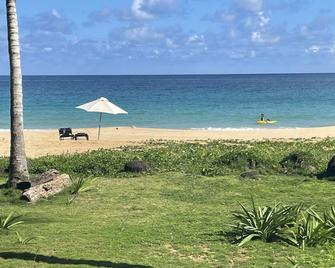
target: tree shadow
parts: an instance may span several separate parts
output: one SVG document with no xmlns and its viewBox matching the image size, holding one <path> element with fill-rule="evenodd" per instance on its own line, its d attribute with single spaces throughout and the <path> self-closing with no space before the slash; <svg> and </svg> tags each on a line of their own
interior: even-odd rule
<svg viewBox="0 0 335 268">
<path fill-rule="evenodd" d="M 116 263 L 108 261 L 91 260 L 79 259 L 71 259 L 61 258 L 54 256 L 47 256 L 39 254 L 36 254 L 28 252 L 0 252 L 0 258 L 7 259 L 16 259 L 28 261 L 41 262 L 50 264 L 67 265 L 86 265 L 94 267 L 102 267 L 125 268 L 150 268 L 151 266 L 138 265 L 134 265 L 125 263 Z"/>
</svg>

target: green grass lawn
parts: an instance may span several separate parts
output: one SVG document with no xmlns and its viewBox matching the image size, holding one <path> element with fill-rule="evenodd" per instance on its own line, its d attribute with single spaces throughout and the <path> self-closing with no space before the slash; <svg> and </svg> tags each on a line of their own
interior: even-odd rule
<svg viewBox="0 0 335 268">
<path fill-rule="evenodd" d="M 258 205 L 271 205 L 276 201 L 291 204 L 304 201 L 307 205 L 316 204 L 315 210 L 320 211 L 334 205 L 335 182 L 284 176 L 264 176 L 257 180 L 243 180 L 236 176 L 211 177 L 189 176 L 177 173 L 117 179 L 111 178 L 99 178 L 95 183 L 94 189 L 79 196 L 73 204 L 66 205 L 67 197 L 65 193 L 48 200 L 44 200 L 34 205 L 19 201 L 13 202 L 14 197 L 5 190 L 0 191 L 1 213 L 7 214 L 12 211 L 24 215 L 25 224 L 17 227 L 7 234 L 0 234 L 0 267 L 293 267 L 288 258 L 292 259 L 301 267 L 335 267 L 335 245 L 321 248 L 308 248 L 304 251 L 282 243 L 268 243 L 253 241 L 242 247 L 230 243 L 225 233 L 230 230 L 229 224 L 233 221 L 232 212 L 239 210 L 239 201 L 250 207 L 250 198 L 252 194 Z M 15 231 L 19 231 L 23 237 L 40 236 L 32 245 L 24 245 L 17 242 Z"/>
</svg>

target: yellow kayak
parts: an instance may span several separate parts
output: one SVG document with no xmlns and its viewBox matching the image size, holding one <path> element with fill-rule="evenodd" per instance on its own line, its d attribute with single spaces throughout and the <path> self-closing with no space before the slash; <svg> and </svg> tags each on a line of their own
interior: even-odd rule
<svg viewBox="0 0 335 268">
<path fill-rule="evenodd" d="M 274 124 L 278 122 L 279 121 L 271 120 L 259 120 L 255 122 L 258 124 Z"/>
</svg>

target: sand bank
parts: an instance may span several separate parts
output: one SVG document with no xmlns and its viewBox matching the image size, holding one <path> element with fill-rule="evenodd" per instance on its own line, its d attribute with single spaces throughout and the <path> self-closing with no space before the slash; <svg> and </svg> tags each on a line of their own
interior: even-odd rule
<svg viewBox="0 0 335 268">
<path fill-rule="evenodd" d="M 157 140 L 161 139 L 166 140 L 190 141 L 195 140 L 222 139 L 256 140 L 269 139 L 282 139 L 311 138 L 316 137 L 320 138 L 335 137 L 335 127 L 306 128 L 294 129 L 266 129 L 244 130 L 231 130 L 221 131 L 199 130 L 163 129 L 122 127 L 116 128 L 103 128 L 100 141 L 97 140 L 97 129 L 73 129 L 73 133 L 82 132 L 87 132 L 90 136 L 90 140 L 66 140 L 60 141 L 58 137 L 58 130 L 25 130 L 26 147 L 27 157 L 36 157 L 46 155 L 80 152 L 102 148 L 113 148 L 125 145 L 132 145 L 144 142 L 151 139 Z M 9 156 L 9 131 L 4 131 L 0 133 L 0 152 L 1 156 Z"/>
</svg>

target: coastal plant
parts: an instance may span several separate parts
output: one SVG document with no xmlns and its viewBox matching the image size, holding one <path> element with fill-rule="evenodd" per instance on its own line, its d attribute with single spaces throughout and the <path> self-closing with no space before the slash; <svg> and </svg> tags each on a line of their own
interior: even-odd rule
<svg viewBox="0 0 335 268">
<path fill-rule="evenodd" d="M 221 157 L 214 162 L 214 165 L 225 166 L 233 170 L 237 170 L 241 171 L 259 169 L 266 169 L 269 171 L 273 169 L 276 163 L 271 162 L 271 156 L 268 151 L 264 149 L 260 150 L 257 148 L 242 148 L 238 146 L 234 146 L 230 148 L 221 155 Z"/>
<path fill-rule="evenodd" d="M 31 159 L 30 172 L 37 175 L 50 169 L 56 169 L 68 174 L 78 176 L 85 176 L 134 177 L 138 174 L 122 172 L 126 163 L 133 160 L 140 160 L 150 163 L 151 169 L 150 174 L 170 172 L 181 172 L 185 174 L 200 174 L 206 176 L 223 175 L 239 173 L 252 169 L 256 169 L 262 174 L 276 174 L 280 173 L 308 175 L 322 172 L 326 167 L 329 160 L 335 153 L 335 139 L 327 139 L 318 141 L 223 141 L 211 141 L 199 143 L 164 141 L 151 141 L 142 145 L 121 147 L 116 149 L 101 149 L 82 153 L 68 154 L 56 156 L 47 156 Z M 0 161 L 1 167 L 6 168 L 8 164 L 8 159 Z M 294 152 L 297 157 L 292 157 Z M 289 159 L 297 159 L 292 161 Z"/>
<path fill-rule="evenodd" d="M 330 211 L 325 211 L 324 214 L 324 223 L 327 225 L 325 226 L 331 227 L 329 228 L 335 227 L 335 207 L 332 206 L 330 209 Z"/>
<path fill-rule="evenodd" d="M 75 180 L 72 180 L 72 185 L 70 189 L 70 196 L 69 194 L 67 203 L 68 205 L 72 203 L 81 193 L 86 192 L 93 189 L 93 184 L 96 180 L 96 178 L 89 178 L 85 179 L 82 177 L 79 178 Z"/>
<path fill-rule="evenodd" d="M 11 229 L 16 226 L 24 223 L 25 222 L 21 220 L 22 216 L 20 215 L 15 216 L 13 212 L 10 213 L 10 214 L 6 216 L 4 215 L 0 215 L 0 231 L 7 231 Z"/>
<path fill-rule="evenodd" d="M 284 173 L 293 174 L 311 175 L 316 172 L 317 161 L 315 158 L 313 153 L 308 151 L 296 151 L 292 152 L 283 158 L 280 162 L 280 164 L 282 168 Z"/>
<path fill-rule="evenodd" d="M 313 209 L 309 209 L 304 213 L 302 213 L 300 218 L 293 230 L 290 230 L 287 238 L 287 242 L 300 248 L 304 250 L 306 246 L 307 247 L 313 247 L 323 245 L 335 241 L 335 226 L 330 226 L 326 224 L 325 219 L 321 218 Z"/>
<path fill-rule="evenodd" d="M 35 236 L 37 237 L 31 237 L 23 238 L 18 231 L 17 233 L 16 231 L 17 241 L 18 243 L 24 245 L 33 244 L 33 241 L 39 238 L 40 237 Z"/>
<path fill-rule="evenodd" d="M 234 234 L 239 246 L 242 246 L 252 240 L 261 240 L 265 242 L 272 242 L 281 241 L 291 245 L 295 246 L 304 250 L 307 247 L 312 247 L 321 246 L 326 244 L 335 242 L 335 208 L 331 207 L 330 211 L 325 211 L 322 217 L 310 207 L 305 209 L 303 203 L 292 206 L 284 206 L 280 204 L 276 204 L 273 206 L 256 207 L 253 199 L 251 199 L 252 207 L 249 211 L 245 206 L 241 205 L 242 212 L 233 214 L 237 224 L 232 225 Z"/>
<path fill-rule="evenodd" d="M 244 205 L 240 204 L 243 212 L 234 213 L 233 215 L 236 221 L 236 224 L 232 226 L 236 235 L 236 240 L 239 244 L 241 246 L 252 240 L 257 239 L 267 242 L 279 241 L 282 240 L 287 229 L 293 227 L 299 214 L 303 208 L 303 204 L 292 206 L 285 206 L 279 203 L 278 203 L 273 206 L 256 206 L 253 198 L 251 198 L 252 209 L 248 210 Z"/>
</svg>

